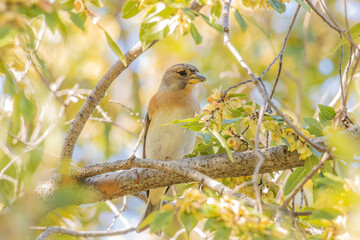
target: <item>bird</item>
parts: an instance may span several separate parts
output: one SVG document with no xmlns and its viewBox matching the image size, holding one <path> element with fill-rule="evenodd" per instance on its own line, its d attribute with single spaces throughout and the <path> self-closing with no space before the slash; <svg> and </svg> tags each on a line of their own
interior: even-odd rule
<svg viewBox="0 0 360 240">
<path fill-rule="evenodd" d="M 200 74 L 198 69 L 191 64 L 181 63 L 169 67 L 165 72 L 162 78 L 158 91 L 151 99 L 148 106 L 148 112 L 145 118 L 145 129 L 143 151 L 143 158 L 161 160 L 180 159 L 192 152 L 196 138 L 196 132 L 186 128 L 181 127 L 181 123 L 167 124 L 175 120 L 181 120 L 194 117 L 195 113 L 200 112 L 200 105 L 196 97 L 196 84 L 206 81 L 206 78 Z M 150 227 L 150 225 L 142 226 L 142 223 L 152 212 L 160 210 L 162 203 L 162 197 L 166 192 L 168 187 L 161 187 L 159 188 L 151 189 L 147 191 L 147 206 L 142 218 L 139 223 L 137 229 L 138 233 L 144 231 Z"/>
</svg>

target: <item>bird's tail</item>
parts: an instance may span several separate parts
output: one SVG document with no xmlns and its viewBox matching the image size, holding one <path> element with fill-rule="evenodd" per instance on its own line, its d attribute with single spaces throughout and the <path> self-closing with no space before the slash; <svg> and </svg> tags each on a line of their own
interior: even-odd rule
<svg viewBox="0 0 360 240">
<path fill-rule="evenodd" d="M 152 204 L 150 200 L 148 200 L 146 209 L 144 214 L 137 227 L 136 232 L 139 233 L 144 231 L 150 227 L 150 224 L 148 224 L 144 226 L 141 226 L 142 225 L 143 221 L 153 212 L 155 211 L 159 211 L 161 207 L 162 203 L 162 201 L 160 201 L 154 205 Z M 158 235 L 161 235 L 161 232 L 159 232 Z M 141 227 L 140 229 L 140 225 Z"/>
</svg>

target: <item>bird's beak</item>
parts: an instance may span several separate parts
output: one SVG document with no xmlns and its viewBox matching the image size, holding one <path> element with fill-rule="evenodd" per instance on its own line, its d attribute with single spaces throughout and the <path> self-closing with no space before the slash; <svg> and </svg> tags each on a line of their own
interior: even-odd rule
<svg viewBox="0 0 360 240">
<path fill-rule="evenodd" d="M 188 81 L 188 83 L 195 84 L 206 81 L 206 78 L 202 75 L 199 73 L 195 73 L 191 75 Z"/>
</svg>

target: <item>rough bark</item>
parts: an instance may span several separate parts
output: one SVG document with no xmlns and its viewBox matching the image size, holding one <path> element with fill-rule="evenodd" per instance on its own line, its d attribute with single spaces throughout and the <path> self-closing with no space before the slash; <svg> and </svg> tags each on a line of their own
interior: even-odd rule
<svg viewBox="0 0 360 240">
<path fill-rule="evenodd" d="M 148 162 L 148 167 L 153 166 L 152 160 L 146 160 L 138 158 L 128 160 L 122 160 L 110 163 L 99 164 L 87 167 L 75 169 L 74 174 L 79 178 L 86 179 L 85 183 L 98 193 L 97 198 L 90 201 L 97 201 L 115 198 L 130 194 L 134 194 L 148 189 L 182 183 L 191 182 L 193 179 L 165 171 L 147 168 L 134 168 L 127 170 L 120 170 L 129 168 L 131 166 L 136 166 L 140 164 L 144 167 L 144 161 Z M 234 162 L 230 161 L 226 154 L 219 154 L 206 156 L 202 156 L 189 159 L 172 160 L 171 162 L 180 168 L 188 168 L 193 169 L 215 179 L 221 178 L 232 177 L 247 176 L 252 175 L 257 162 L 257 157 L 254 151 L 247 151 L 245 152 L 238 152 L 233 154 Z M 263 165 L 261 166 L 260 173 L 267 173 L 298 167 L 304 165 L 304 161 L 299 159 L 299 154 L 295 151 L 291 153 L 285 145 L 260 150 L 265 159 Z M 353 127 L 342 132 L 356 141 L 360 141 L 360 127 Z M 322 137 L 313 140 L 324 146 L 326 138 Z M 131 161 L 130 165 L 128 161 Z"/>
</svg>

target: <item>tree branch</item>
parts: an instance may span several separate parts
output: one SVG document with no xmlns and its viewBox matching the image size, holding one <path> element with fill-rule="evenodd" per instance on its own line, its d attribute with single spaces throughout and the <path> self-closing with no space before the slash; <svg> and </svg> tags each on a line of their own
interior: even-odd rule
<svg viewBox="0 0 360 240">
<path fill-rule="evenodd" d="M 43 240 L 50 236 L 50 235 L 55 233 L 59 234 L 63 234 L 78 237 L 97 237 L 108 236 L 123 235 L 130 232 L 134 231 L 136 228 L 132 227 L 120 230 L 106 231 L 78 231 L 72 230 L 64 227 L 58 226 L 60 227 L 33 227 L 30 229 L 44 231 L 35 239 L 38 240 Z"/>
<path fill-rule="evenodd" d="M 215 179 L 220 178 L 244 176 L 248 176 L 252 175 L 257 164 L 258 157 L 254 151 L 233 152 L 234 162 L 231 162 L 226 154 L 220 154 L 168 161 L 168 162 L 156 160 L 136 158 L 132 158 L 125 160 L 120 160 L 109 163 L 98 164 L 86 167 L 78 168 L 73 169 L 72 176 L 81 181 L 85 181 L 89 187 L 95 188 L 99 193 L 98 199 L 91 199 L 90 202 L 115 198 L 130 194 L 134 194 L 147 189 L 194 181 L 191 177 L 186 177 L 164 171 L 145 168 L 135 168 L 128 170 L 131 166 L 154 166 L 154 161 L 158 161 L 162 164 L 177 166 L 179 168 L 188 168 L 199 172 Z M 304 165 L 304 161 L 299 159 L 299 154 L 295 151 L 291 153 L 285 145 L 258 150 L 265 159 L 258 173 L 267 173 L 298 167 Z M 360 141 L 360 127 L 354 127 L 341 132 L 346 136 L 354 138 L 354 141 Z M 324 146 L 327 137 L 323 137 L 312 139 L 318 144 Z"/>
<path fill-rule="evenodd" d="M 262 81 L 256 77 L 254 73 L 238 51 L 232 43 L 230 39 L 229 28 L 229 12 L 231 4 L 231 0 L 225 0 L 224 4 L 224 8 L 222 13 L 223 19 L 224 40 L 224 44 L 230 51 L 234 56 L 240 65 L 248 74 L 251 78 L 253 82 L 258 89 L 263 99 L 267 101 L 269 105 L 273 108 L 296 133 L 296 134 L 304 139 L 308 143 L 316 149 L 321 152 L 325 152 L 325 149 L 314 142 L 306 136 L 299 130 L 297 126 L 292 123 L 283 113 L 271 100 L 268 93 L 267 94 L 266 88 L 262 86 Z"/>
<path fill-rule="evenodd" d="M 214 179 L 231 177 L 248 176 L 252 175 L 257 164 L 258 157 L 254 151 L 247 151 L 233 153 L 234 162 L 230 161 L 227 154 L 220 154 L 168 161 L 133 158 L 107 163 L 93 165 L 88 167 L 76 168 L 72 170 L 72 176 L 84 184 L 69 186 L 74 189 L 69 196 L 69 190 L 65 187 L 56 192 L 57 183 L 53 180 L 46 182 L 37 189 L 38 194 L 44 203 L 43 214 L 57 207 L 59 203 L 58 198 L 67 199 L 66 203 L 61 203 L 62 205 L 85 204 L 97 202 L 120 197 L 127 195 L 133 195 L 137 196 L 139 192 L 154 188 L 162 187 L 182 183 L 201 181 L 193 176 L 182 176 L 188 174 L 182 169 L 190 169 Z M 285 145 L 259 150 L 264 159 L 264 161 L 260 169 L 259 173 L 267 173 L 298 167 L 304 165 L 304 161 L 299 159 L 299 154 L 295 151 L 291 153 Z M 353 127 L 341 132 L 344 136 L 354 139 L 352 140 L 360 142 L 360 127 Z M 134 168 L 127 170 L 132 166 L 152 167 L 158 164 L 165 164 L 169 166 L 168 170 L 178 169 L 179 174 L 174 174 L 174 172 L 145 168 Z M 234 196 L 244 200 L 247 205 L 255 207 L 256 202 L 252 199 L 235 193 Z M 277 208 L 273 205 L 263 204 L 263 210 L 273 215 Z M 311 139 L 318 144 L 324 146 L 327 137 Z M 224 194 L 229 194 L 225 190 Z"/>
</svg>

